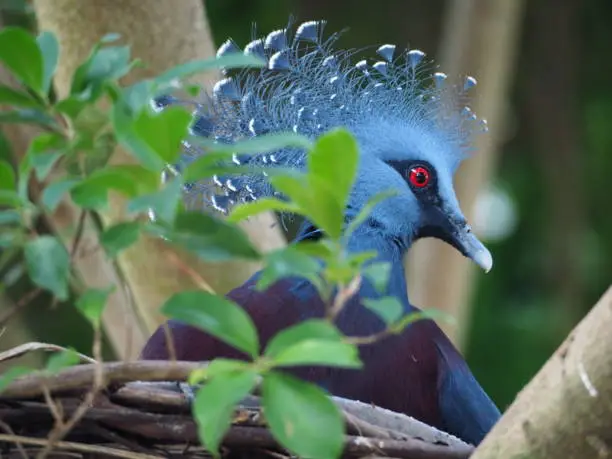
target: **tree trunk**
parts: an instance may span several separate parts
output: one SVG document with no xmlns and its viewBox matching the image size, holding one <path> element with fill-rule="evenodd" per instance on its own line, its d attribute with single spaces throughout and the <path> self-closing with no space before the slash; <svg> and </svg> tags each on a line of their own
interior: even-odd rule
<svg viewBox="0 0 612 459">
<path fill-rule="evenodd" d="M 201 0 L 158 0 L 154 2 L 145 2 L 138 0 L 92 0 L 85 2 L 74 0 L 34 0 L 40 29 L 53 31 L 58 37 L 61 48 L 60 64 L 54 84 L 60 96 L 67 95 L 73 71 L 87 56 L 92 46 L 107 33 L 119 33 L 122 41 L 131 46 L 132 56 L 143 61 L 147 67 L 137 69 L 125 79 L 126 83 L 156 75 L 171 67 L 192 60 L 214 57 L 214 47 Z M 244 281 L 260 266 L 255 263 L 236 262 L 228 263 L 206 264 L 173 249 L 161 240 L 143 236 L 138 243 L 120 257 L 119 264 L 133 297 L 146 334 L 157 328 L 162 318 L 156 313 L 162 303 L 175 292 L 196 287 L 194 280 L 185 274 L 172 260 L 179 259 L 196 272 L 216 291 L 223 293 Z M 257 245 L 264 250 L 284 245 L 282 234 L 270 215 L 245 224 L 245 229 Z M 110 210 L 101 216 L 105 226 L 121 219 L 126 201 L 114 195 L 111 201 Z M 133 162 L 133 158 L 119 148 L 112 159 L 114 163 Z M 208 86 L 217 75 L 202 75 L 197 82 Z"/>
<path fill-rule="evenodd" d="M 489 184 L 494 173 L 498 147 L 503 133 L 507 95 L 514 73 L 513 65 L 523 4 L 521 0 L 454 0 L 449 3 L 439 61 L 442 70 L 449 75 L 449 79 L 472 75 L 478 80 L 470 106 L 479 117 L 487 119 L 490 129 L 487 134 L 476 136 L 474 140 L 477 152 L 462 164 L 456 178 L 455 186 L 459 201 L 468 221 L 473 218 L 475 203 L 478 193 Z M 407 257 L 408 287 L 411 300 L 417 306 L 442 310 L 456 319 L 457 325 L 450 327 L 442 324 L 450 338 L 460 347 L 466 334 L 469 315 L 469 304 L 474 266 L 454 249 L 438 240 L 423 240 L 416 243 Z"/>
<path fill-rule="evenodd" d="M 568 337 L 544 366 L 523 390 L 501 419 L 477 449 L 472 458 L 477 459 L 520 457 L 578 459 L 610 456 L 612 449 L 612 333 L 612 286 Z"/>
</svg>

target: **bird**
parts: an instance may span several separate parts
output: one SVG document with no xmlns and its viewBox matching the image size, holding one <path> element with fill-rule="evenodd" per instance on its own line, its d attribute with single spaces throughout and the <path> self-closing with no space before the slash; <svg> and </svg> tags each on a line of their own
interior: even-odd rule
<svg viewBox="0 0 612 459">
<path fill-rule="evenodd" d="M 375 250 L 378 254 L 371 262 L 387 262 L 391 266 L 388 286 L 381 292 L 366 277 L 334 321 L 338 328 L 347 336 L 366 336 L 380 332 L 386 326 L 380 317 L 364 306 L 362 300 L 391 295 L 401 303 L 404 313 L 421 311 L 409 301 L 403 257 L 417 239 L 432 237 L 445 241 L 488 273 L 493 263 L 492 255 L 474 234 L 462 212 L 452 183 L 457 168 L 473 151 L 471 136 L 488 131 L 486 121 L 478 118 L 465 102 L 469 91 L 478 83 L 472 75 L 452 85 L 420 49 L 398 50 L 394 44 L 378 46 L 374 57 L 353 61 L 360 51 L 335 49 L 340 33 L 325 35 L 326 20 L 315 20 L 287 26 L 254 39 L 243 48 L 230 38 L 219 47 L 217 57 L 238 52 L 259 57 L 266 62 L 265 68 L 226 71 L 201 103 L 196 101 L 191 133 L 224 144 L 269 133 L 293 131 L 313 139 L 333 128 L 344 127 L 355 137 L 359 150 L 359 166 L 346 208 L 346 223 L 353 220 L 371 197 L 392 188 L 397 192 L 374 208 L 368 218 L 355 229 L 346 243 L 349 253 Z M 290 369 L 293 373 L 333 394 L 403 413 L 449 433 L 472 445 L 478 445 L 502 414 L 476 379 L 465 360 L 434 320 L 422 318 L 400 332 L 359 348 L 363 369 L 312 367 Z M 256 287 L 261 271 L 225 295 L 247 311 L 259 332 L 262 348 L 278 331 L 310 319 L 323 318 L 325 306 L 313 284 L 298 275 L 280 279 L 261 292 Z M 294 146 L 270 153 L 247 156 L 233 155 L 233 164 L 259 166 L 258 172 L 243 172 L 185 185 L 185 205 L 227 214 L 235 205 L 279 194 L 269 183 L 266 168 L 287 167 L 303 171 L 306 167 L 306 151 Z M 244 354 L 203 331 L 174 320 L 167 321 L 178 360 L 205 361 L 220 357 L 248 359 Z M 152 334 L 139 357 L 144 360 L 170 359 L 164 328 L 160 327 Z M 323 231 L 307 220 L 302 222 L 293 243 L 323 238 Z M 206 153 L 186 139 L 183 154 L 173 173 Z M 173 96 L 164 96 L 152 101 L 156 111 L 183 101 Z"/>
</svg>

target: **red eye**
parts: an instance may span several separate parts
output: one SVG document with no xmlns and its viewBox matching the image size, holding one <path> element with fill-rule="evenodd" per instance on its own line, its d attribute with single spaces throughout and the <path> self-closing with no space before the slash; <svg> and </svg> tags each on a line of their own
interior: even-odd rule
<svg viewBox="0 0 612 459">
<path fill-rule="evenodd" d="M 410 169 L 409 176 L 410 183 L 414 186 L 418 188 L 424 188 L 429 184 L 430 180 L 430 173 L 426 168 L 421 166 L 417 166 Z"/>
</svg>

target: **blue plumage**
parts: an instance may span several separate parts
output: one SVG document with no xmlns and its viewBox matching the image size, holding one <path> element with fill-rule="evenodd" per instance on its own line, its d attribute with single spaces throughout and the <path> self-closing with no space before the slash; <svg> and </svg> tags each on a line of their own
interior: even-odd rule
<svg viewBox="0 0 612 459">
<path fill-rule="evenodd" d="M 470 135 L 486 126 L 486 122 L 477 119 L 469 108 L 453 110 L 451 103 L 461 103 L 476 80 L 468 76 L 461 88 L 446 84 L 444 73 L 428 74 L 430 65 L 421 50 L 397 51 L 394 45 L 382 45 L 376 51 L 377 59 L 362 59 L 353 65 L 353 58 L 358 52 L 333 49 L 339 34 L 323 39 L 324 21 L 309 21 L 299 26 L 292 36 L 289 27 L 272 32 L 264 38 L 256 39 L 245 46 L 244 53 L 263 57 L 268 63 L 268 68 L 239 70 L 217 82 L 211 94 L 207 94 L 195 110 L 194 134 L 210 137 L 224 144 L 270 132 L 293 131 L 313 138 L 337 126 L 347 127 L 359 140 L 364 157 L 372 155 L 378 159 L 406 159 L 411 152 L 435 150 L 435 159 L 442 163 L 444 168 L 453 171 L 470 150 Z M 191 187 L 186 200 L 200 207 L 210 204 L 224 213 L 234 204 L 274 193 L 265 175 L 248 175 L 241 188 L 233 189 L 227 187 L 223 178 Z M 258 155 L 236 161 L 263 167 L 279 166 L 305 168 L 305 150 L 289 148 L 272 154 Z M 202 155 L 202 151 L 187 142 L 182 165 Z M 217 55 L 221 56 L 241 50 L 230 38 L 219 49 Z M 370 145 L 385 141 L 394 147 L 390 149 L 381 145 L 373 149 Z M 223 195 L 233 202 L 223 199 L 227 207 L 216 204 Z M 373 174 L 368 172 L 363 179 L 369 181 Z"/>
<path fill-rule="evenodd" d="M 428 75 L 424 52 L 415 50 L 399 53 L 393 44 L 377 48 L 378 60 L 351 62 L 354 52 L 333 50 L 336 35 L 323 40 L 323 22 L 310 21 L 299 26 L 291 36 L 289 28 L 275 31 L 246 45 L 243 52 L 264 57 L 269 64 L 265 70 L 242 70 L 221 80 L 197 109 L 192 133 L 228 143 L 264 133 L 292 130 L 313 138 L 332 128 L 344 126 L 356 136 L 360 150 L 358 175 L 349 200 L 346 217 L 351 220 L 373 194 L 393 188 L 399 193 L 380 204 L 350 238 L 349 252 L 378 251 L 378 260 L 391 263 L 391 277 L 386 293 L 399 299 L 406 313 L 417 309 L 408 301 L 402 257 L 418 237 L 434 237 L 444 240 L 487 271 L 492 267 L 492 256 L 471 231 L 461 211 L 453 187 L 453 175 L 461 161 L 468 155 L 472 132 L 487 126 L 468 109 L 454 106 L 477 81 L 469 76 L 459 88 L 448 84 L 446 75 L 439 72 Z M 317 383 L 333 393 L 409 414 L 477 445 L 499 417 L 498 410 L 474 378 L 463 358 L 433 321 L 423 320 L 410 325 L 403 333 L 360 348 L 364 371 L 315 368 L 295 370 L 299 375 Z M 300 278 L 283 279 L 262 293 L 253 289 L 257 276 L 228 294 L 252 316 L 264 344 L 279 330 L 308 318 L 324 316 L 324 307 L 312 285 Z M 210 182 L 190 184 L 185 190 L 186 204 L 225 212 L 235 204 L 275 193 L 263 173 L 213 178 Z M 241 358 L 246 357 L 206 334 L 171 321 L 178 359 L 205 360 L 221 356 Z M 380 296 L 366 280 L 358 293 L 337 318 L 338 327 L 347 335 L 362 336 L 380 331 L 385 324 L 359 301 Z M 235 156 L 232 162 L 270 168 L 280 166 L 300 169 L 305 167 L 305 152 L 296 148 L 244 158 Z M 149 341 L 141 356 L 146 359 L 168 358 L 164 332 L 160 328 Z M 205 153 L 187 141 L 182 165 Z M 319 231 L 306 222 L 297 239 L 316 238 Z M 230 39 L 218 50 L 220 55 L 240 49 Z M 159 105 L 173 104 L 173 99 L 158 100 Z"/>
</svg>

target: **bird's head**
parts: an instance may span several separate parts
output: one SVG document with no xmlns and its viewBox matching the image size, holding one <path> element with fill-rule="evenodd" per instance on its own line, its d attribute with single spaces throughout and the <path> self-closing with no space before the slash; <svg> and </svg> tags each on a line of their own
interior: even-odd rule
<svg viewBox="0 0 612 459">
<path fill-rule="evenodd" d="M 394 45 L 383 45 L 376 50 L 378 60 L 352 62 L 354 52 L 333 49 L 337 34 L 323 40 L 324 21 L 310 21 L 299 25 L 293 33 L 287 28 L 274 31 L 263 38 L 248 43 L 243 50 L 230 38 L 219 49 L 218 56 L 233 52 L 258 55 L 269 63 L 265 69 L 239 71 L 219 81 L 197 113 L 197 121 L 193 127 L 194 134 L 208 136 L 225 143 L 266 133 L 290 130 L 314 138 L 335 127 L 346 127 L 356 136 L 360 151 L 359 173 L 349 200 L 347 219 L 353 218 L 373 195 L 393 189 L 397 194 L 376 206 L 365 224 L 384 237 L 394 239 L 405 251 L 416 238 L 434 237 L 445 241 L 488 271 L 492 265 L 491 255 L 470 230 L 459 206 L 453 185 L 454 172 L 471 147 L 471 135 L 475 129 L 486 130 L 486 121 L 478 119 L 468 107 L 458 104 L 477 81 L 467 76 L 460 87 L 446 83 L 447 75 L 429 72 L 422 50 L 408 50 L 399 54 Z M 188 192 L 198 203 L 207 202 L 210 207 L 225 212 L 235 204 L 275 193 L 264 174 L 214 178 L 212 188 L 200 183 Z M 263 167 L 286 166 L 303 169 L 306 163 L 305 151 L 286 149 L 273 153 L 233 159 L 236 164 L 247 163 Z M 183 160 L 187 161 L 203 153 L 188 146 Z"/>
<path fill-rule="evenodd" d="M 453 145 L 437 135 L 437 131 L 431 132 L 418 125 L 411 125 L 402 120 L 381 120 L 356 129 L 361 152 L 358 176 L 350 198 L 348 216 L 354 216 L 372 196 L 390 189 L 394 190 L 395 194 L 374 208 L 368 220 L 363 224 L 387 238 L 392 239 L 406 249 L 418 238 L 434 237 L 448 243 L 487 272 L 492 268 L 493 259 L 490 253 L 474 234 L 462 212 L 453 185 L 454 174 L 460 162 Z"/>
</svg>

